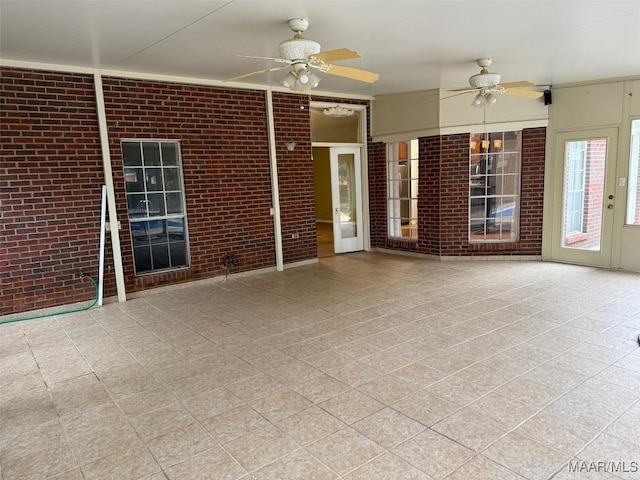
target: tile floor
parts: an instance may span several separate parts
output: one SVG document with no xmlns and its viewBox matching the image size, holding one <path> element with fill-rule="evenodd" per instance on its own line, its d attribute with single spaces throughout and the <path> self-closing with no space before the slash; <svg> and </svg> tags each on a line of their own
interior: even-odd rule
<svg viewBox="0 0 640 480">
<path fill-rule="evenodd" d="M 411 480 L 640 479 L 640 350 L 636 338 L 640 330 L 640 275 L 542 262 L 438 262 L 376 253 L 326 257 L 319 264 L 183 289 L 59 317 L 0 325 L 0 473 L 4 480 L 24 479 L 278 479 Z"/>
</svg>

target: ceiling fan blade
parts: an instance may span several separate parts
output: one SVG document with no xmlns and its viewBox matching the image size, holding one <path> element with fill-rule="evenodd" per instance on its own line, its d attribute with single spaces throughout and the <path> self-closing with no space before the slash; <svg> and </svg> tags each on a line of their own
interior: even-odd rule
<svg viewBox="0 0 640 480">
<path fill-rule="evenodd" d="M 527 81 L 518 81 L 514 82 L 503 83 L 499 84 L 506 89 L 518 87 L 534 87 L 535 85 L 534 83 Z"/>
<path fill-rule="evenodd" d="M 379 74 L 377 73 L 371 72 L 350 67 L 341 66 L 330 64 L 326 66 L 328 67 L 326 73 L 353 79 L 369 83 L 373 83 L 379 79 Z"/>
<path fill-rule="evenodd" d="M 356 52 L 346 48 L 338 49 L 322 52 L 309 56 L 309 60 L 317 59 L 325 63 L 330 63 L 339 60 L 346 60 L 350 59 L 361 58 L 361 56 Z"/>
<path fill-rule="evenodd" d="M 471 89 L 470 89 L 466 91 L 462 91 L 458 93 L 444 97 L 441 97 L 442 100 L 444 100 L 456 97 L 463 95 L 465 95 L 469 93 L 473 93 L 475 91 Z M 450 89 L 449 91 L 451 91 Z"/>
<path fill-rule="evenodd" d="M 478 90 L 477 88 L 471 87 L 462 87 L 460 88 L 446 89 L 447 91 L 454 92 L 470 92 Z"/>
<path fill-rule="evenodd" d="M 291 64 L 293 63 L 291 60 L 280 58 L 275 57 L 257 56 L 241 55 L 237 55 L 238 57 L 247 58 L 258 59 L 276 61 L 274 62 Z"/>
<path fill-rule="evenodd" d="M 279 66 L 252 72 L 234 77 L 229 79 L 224 80 L 224 82 L 230 82 L 242 79 L 251 76 L 263 73 L 277 71 L 288 67 L 285 65 L 283 66 Z"/>
<path fill-rule="evenodd" d="M 507 88 L 503 93 L 507 95 L 511 95 L 524 97 L 531 98 L 539 98 L 543 96 L 543 92 L 534 91 L 517 89 L 511 88 Z"/>
</svg>

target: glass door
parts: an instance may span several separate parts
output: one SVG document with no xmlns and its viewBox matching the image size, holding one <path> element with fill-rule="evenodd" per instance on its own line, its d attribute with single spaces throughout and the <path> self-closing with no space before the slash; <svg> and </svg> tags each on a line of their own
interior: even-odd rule
<svg viewBox="0 0 640 480">
<path fill-rule="evenodd" d="M 361 179 L 360 154 L 360 149 L 351 147 L 331 147 L 330 151 L 331 181 L 333 220 L 334 248 L 336 253 L 359 251 L 364 249 Z"/>
<path fill-rule="evenodd" d="M 555 199 L 553 231 L 552 260 L 588 265 L 610 267 L 612 259 L 612 247 L 614 211 L 616 205 L 615 190 L 615 171 L 617 135 L 617 129 L 596 130 L 598 131 L 564 133 L 558 135 L 556 146 L 556 158 L 563 158 L 561 174 L 555 176 Z"/>
</svg>

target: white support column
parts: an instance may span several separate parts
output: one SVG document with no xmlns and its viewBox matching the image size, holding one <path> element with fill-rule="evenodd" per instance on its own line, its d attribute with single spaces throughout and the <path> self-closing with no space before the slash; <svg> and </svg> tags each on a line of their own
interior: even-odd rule
<svg viewBox="0 0 640 480">
<path fill-rule="evenodd" d="M 276 256 L 276 267 L 277 271 L 284 271 L 282 243 L 281 218 L 280 215 L 279 189 L 278 181 L 276 143 L 275 138 L 274 117 L 272 91 L 270 88 L 266 91 L 267 99 L 267 114 L 269 141 L 270 167 L 271 175 L 273 206 L 273 214 Z"/>
<path fill-rule="evenodd" d="M 112 170 L 109 147 L 108 132 L 101 74 L 97 72 L 94 75 L 94 81 L 101 147 L 106 188 L 107 190 L 107 201 L 109 216 L 110 235 L 113 255 L 118 301 L 121 302 L 126 302 L 126 290 L 125 286 L 118 226 Z"/>
</svg>

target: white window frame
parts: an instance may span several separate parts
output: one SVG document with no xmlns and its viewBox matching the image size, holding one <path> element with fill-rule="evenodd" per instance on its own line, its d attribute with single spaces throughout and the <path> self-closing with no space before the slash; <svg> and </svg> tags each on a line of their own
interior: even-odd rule
<svg viewBox="0 0 640 480">
<path fill-rule="evenodd" d="M 417 139 L 404 141 L 388 143 L 387 148 L 387 220 L 388 226 L 387 233 L 389 238 L 418 241 L 418 205 L 419 163 L 419 143 Z M 408 172 L 406 195 L 401 195 L 400 188 L 401 179 L 400 162 L 407 162 L 407 174 Z M 399 159 L 399 147 L 401 143 L 406 145 L 407 154 L 405 159 Z M 403 216 L 401 210 L 403 201 L 408 202 L 408 215 Z M 403 236 L 403 225 L 409 234 Z"/>
<path fill-rule="evenodd" d="M 576 141 L 570 143 L 567 149 L 566 158 L 567 165 L 566 170 L 566 192 L 567 204 L 573 198 L 573 205 L 578 205 L 578 209 L 571 211 L 567 205 L 566 221 L 566 236 L 583 233 L 584 229 L 584 204 L 586 181 L 587 141 Z"/>
<path fill-rule="evenodd" d="M 186 269 L 190 267 L 190 253 L 187 223 L 186 203 L 184 183 L 184 175 L 181 152 L 181 145 L 179 141 L 166 139 L 125 139 L 120 142 L 123 159 L 123 166 L 125 177 L 125 193 L 127 200 L 127 213 L 130 226 L 132 251 L 136 276 L 145 276 L 170 271 Z M 165 226 L 167 238 L 167 251 L 170 267 L 153 268 L 153 255 L 150 255 L 151 269 L 138 272 L 136 265 L 136 251 L 135 238 L 133 224 L 143 224 L 149 238 L 157 229 L 157 221 Z M 182 237 L 183 235 L 185 262 L 178 265 L 172 265 L 170 242 L 171 237 L 169 221 L 182 221 Z M 124 145 L 129 143 L 138 144 L 140 149 L 140 154 L 142 162 L 142 166 L 127 165 L 124 156 Z M 126 187 L 128 175 L 131 175 L 131 170 L 141 170 L 144 176 L 144 189 L 140 192 L 129 192 Z M 162 170 L 163 188 L 159 190 L 148 190 L 147 185 L 147 178 L 146 169 Z M 150 143 L 157 144 L 160 158 L 160 165 L 145 165 L 144 150 L 143 146 Z M 165 176 L 164 169 L 178 169 L 179 179 L 179 188 L 167 190 L 164 181 Z M 171 144 L 175 146 L 176 156 L 176 165 L 164 165 L 162 149 L 162 144 Z M 167 213 L 167 194 L 180 194 L 181 212 L 177 213 Z M 160 195 L 163 200 L 163 204 L 158 215 L 149 210 L 151 203 L 148 199 L 149 195 Z M 132 217 L 129 202 L 129 197 L 135 195 L 144 195 L 145 199 L 139 202 L 140 207 L 136 217 Z M 150 241 L 149 248 L 153 246 Z"/>
<path fill-rule="evenodd" d="M 625 224 L 630 225 L 639 225 L 636 221 L 636 213 L 640 206 L 637 201 L 638 197 L 638 193 L 640 176 L 640 119 L 633 119 L 631 125 L 630 151 L 629 154 L 629 169 L 627 185 L 627 198 L 626 219 Z"/>
<path fill-rule="evenodd" d="M 471 133 L 469 140 L 469 149 L 468 240 L 470 244 L 489 243 L 515 243 L 519 241 L 520 229 L 520 213 L 522 170 L 522 130 L 514 131 Z M 492 220 L 492 213 L 489 208 L 490 202 L 500 202 L 501 209 L 505 200 L 513 201 L 513 228 L 508 238 L 491 238 L 492 233 L 488 233 L 489 223 L 499 224 L 499 236 L 502 237 L 504 224 L 502 214 L 498 217 L 495 210 L 496 219 Z M 500 162 L 504 165 L 506 155 L 517 155 L 517 167 L 516 172 L 506 172 L 498 173 L 497 169 L 490 174 L 486 172 L 476 171 L 480 161 L 485 161 L 485 170 L 489 169 L 490 163 L 494 169 Z M 510 178 L 517 187 L 516 192 L 504 193 L 489 193 L 487 187 L 492 178 L 498 186 L 499 181 L 503 190 L 506 178 Z M 474 210 L 472 200 L 482 200 L 485 205 L 481 219 Z M 507 149 L 506 136 L 512 134 L 517 134 L 516 149 Z M 482 232 L 483 238 L 478 238 L 476 223 L 482 222 Z M 480 193 L 484 186 L 484 194 Z M 484 182 L 479 187 L 478 182 Z"/>
</svg>

